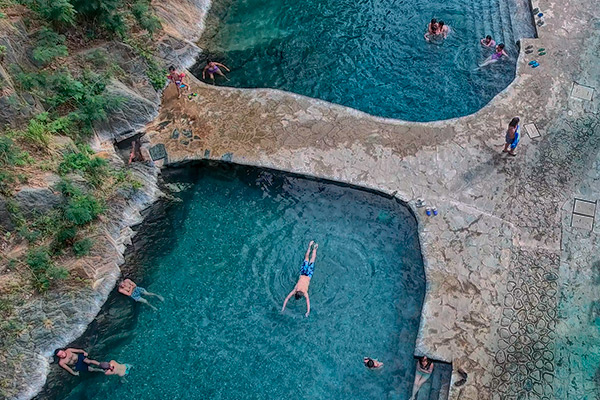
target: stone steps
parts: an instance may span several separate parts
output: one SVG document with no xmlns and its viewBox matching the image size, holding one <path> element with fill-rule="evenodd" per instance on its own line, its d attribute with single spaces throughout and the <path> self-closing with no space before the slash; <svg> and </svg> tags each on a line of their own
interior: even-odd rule
<svg viewBox="0 0 600 400">
<path fill-rule="evenodd" d="M 423 384 L 415 400 L 447 400 L 449 395 L 449 390 L 452 372 L 452 364 L 441 362 L 434 362 L 434 370 L 429 380 Z"/>
</svg>

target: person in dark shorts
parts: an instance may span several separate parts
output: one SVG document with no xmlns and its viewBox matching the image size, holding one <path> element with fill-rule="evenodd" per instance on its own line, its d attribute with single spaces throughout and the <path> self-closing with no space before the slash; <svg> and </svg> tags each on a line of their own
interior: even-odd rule
<svg viewBox="0 0 600 400">
<path fill-rule="evenodd" d="M 295 299 L 297 300 L 304 296 L 306 298 L 307 310 L 305 317 L 308 317 L 310 312 L 310 302 L 308 292 L 310 281 L 314 272 L 314 264 L 316 257 L 318 245 L 313 242 L 315 241 L 310 241 L 303 263 L 300 270 L 300 276 L 294 288 L 288 295 L 285 300 L 282 308 L 282 312 L 284 311 L 288 301 L 294 295 Z M 312 246 L 312 255 L 309 260 L 311 249 Z"/>
<path fill-rule="evenodd" d="M 135 301 L 144 303 L 148 305 L 155 310 L 158 310 L 152 305 L 144 298 L 141 296 L 150 296 L 157 297 L 160 301 L 164 301 L 163 297 L 157 294 L 149 292 L 144 288 L 139 286 L 129 279 L 125 279 L 119 284 L 118 289 L 119 293 L 132 298 Z"/>
<path fill-rule="evenodd" d="M 93 372 L 104 371 L 89 366 L 91 365 L 100 366 L 100 362 L 88 358 L 88 353 L 81 349 L 67 348 L 64 348 L 55 350 L 54 355 L 59 358 L 59 366 L 60 366 L 74 376 L 79 376 L 80 372 L 87 372 L 91 371 Z"/>
</svg>

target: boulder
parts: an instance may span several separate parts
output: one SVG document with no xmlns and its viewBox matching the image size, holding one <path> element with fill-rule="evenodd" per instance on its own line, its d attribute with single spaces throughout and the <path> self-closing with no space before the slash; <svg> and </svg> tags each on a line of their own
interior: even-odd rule
<svg viewBox="0 0 600 400">
<path fill-rule="evenodd" d="M 170 65 L 174 65 L 178 68 L 187 68 L 191 66 L 195 63 L 198 56 L 201 52 L 200 48 L 193 43 L 185 40 L 179 39 L 169 35 L 165 35 L 158 44 L 159 57 L 163 59 Z"/>
<path fill-rule="evenodd" d="M 47 213 L 61 204 L 63 199 L 61 195 L 55 193 L 48 188 L 42 188 L 24 187 L 14 197 L 18 205 L 19 209 L 23 214 L 24 216 L 29 218 L 39 214 Z"/>
<path fill-rule="evenodd" d="M 118 142 L 135 135 L 137 131 L 155 118 L 158 114 L 160 99 L 156 91 L 147 89 L 142 92 L 138 89 L 135 90 L 116 80 L 112 80 L 106 89 L 107 94 L 120 98 L 122 102 L 120 106 L 115 110 L 109 113 L 107 120 L 95 124 L 95 129 L 101 141 L 108 140 Z"/>
<path fill-rule="evenodd" d="M 3 197 L 0 196 L 0 228 L 2 228 L 7 231 L 12 231 L 16 228 L 15 227 L 12 220 L 11 215 L 9 211 L 7 206 L 6 201 Z"/>
</svg>

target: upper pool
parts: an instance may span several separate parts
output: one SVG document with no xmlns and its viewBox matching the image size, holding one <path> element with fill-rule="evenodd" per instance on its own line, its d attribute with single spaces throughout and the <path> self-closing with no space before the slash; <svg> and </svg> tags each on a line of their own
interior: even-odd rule
<svg viewBox="0 0 600 400">
<path fill-rule="evenodd" d="M 393 199 L 347 187 L 255 169 L 229 166 L 212 167 L 202 166 L 171 172 L 169 181 L 187 187 L 176 195 L 181 201 L 171 202 L 159 220 L 146 220 L 131 258 L 136 271 L 127 273 L 142 286 L 165 297 L 164 303 L 151 299 L 158 312 L 114 292 L 98 317 L 76 345 L 86 348 L 92 357 L 103 361 L 113 359 L 134 365 L 125 383 L 97 373 L 75 378 L 54 366 L 49 385 L 39 399 L 93 400 L 98 399 L 323 399 L 332 400 L 365 399 L 408 399 L 415 373 L 413 356 L 425 289 L 425 280 L 415 218 L 406 207 Z M 311 315 L 305 319 L 305 301 L 290 300 L 287 311 L 281 312 L 282 301 L 295 284 L 307 244 L 312 238 L 320 244 L 314 274 L 310 287 Z M 368 371 L 362 364 L 362 356 L 377 358 L 386 364 L 381 371 Z"/>
<path fill-rule="evenodd" d="M 229 82 L 220 79 L 217 84 L 245 88 L 276 88 L 344 105 L 378 116 L 414 121 L 431 121 L 462 116 L 475 112 L 486 104 L 514 79 L 517 53 L 513 23 L 517 0 L 284 0 L 214 0 L 206 22 L 207 27 L 199 43 L 205 52 L 193 72 L 199 77 L 206 57 L 224 63 L 232 69 Z M 480 69 L 477 65 L 491 54 L 491 49 L 483 48 L 478 41 L 489 33 L 498 43 L 504 42 L 511 58 Z M 426 43 L 423 37 L 427 24 L 432 17 L 444 20 L 452 29 L 445 42 L 434 44 Z"/>
</svg>

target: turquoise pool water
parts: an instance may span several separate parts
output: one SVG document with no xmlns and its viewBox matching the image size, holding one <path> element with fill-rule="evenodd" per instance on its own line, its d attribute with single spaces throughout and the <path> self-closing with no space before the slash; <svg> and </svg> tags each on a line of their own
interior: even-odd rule
<svg viewBox="0 0 600 400">
<path fill-rule="evenodd" d="M 448 0 L 444 1 L 404 0 L 214 0 L 207 19 L 207 27 L 199 44 L 205 53 L 194 73 L 200 77 L 206 56 L 223 63 L 232 69 L 229 83 L 220 78 L 216 84 L 246 88 L 277 88 L 355 108 L 379 116 L 415 121 L 427 121 L 451 118 L 473 113 L 486 104 L 512 81 L 515 75 L 516 50 L 509 0 Z M 491 49 L 483 49 L 478 41 L 487 34 L 506 44 L 511 59 L 480 69 L 477 65 L 491 54 Z M 427 24 L 432 17 L 444 20 L 452 28 L 449 36 L 443 43 L 427 44 L 423 37 Z"/>
<path fill-rule="evenodd" d="M 413 353 L 425 288 L 425 280 L 414 216 L 397 201 L 359 190 L 260 170 L 229 166 L 201 167 L 167 172 L 167 179 L 188 188 L 175 195 L 182 201 L 169 204 L 162 219 L 147 222 L 140 234 L 144 239 L 133 254 L 134 279 L 149 290 L 164 295 L 164 303 L 153 301 L 159 312 L 117 294 L 113 295 L 96 321 L 77 344 L 87 348 L 91 356 L 101 360 L 114 359 L 134 366 L 126 383 L 98 374 L 76 379 L 57 371 L 42 398 L 79 399 L 396 399 L 408 399 L 414 375 Z M 310 291 L 312 309 L 309 318 L 304 318 L 305 302 L 291 300 L 285 313 L 280 312 L 283 300 L 295 284 L 307 244 L 312 238 L 320 244 Z M 366 354 L 386 363 L 381 371 L 366 371 L 361 361 Z"/>
</svg>

